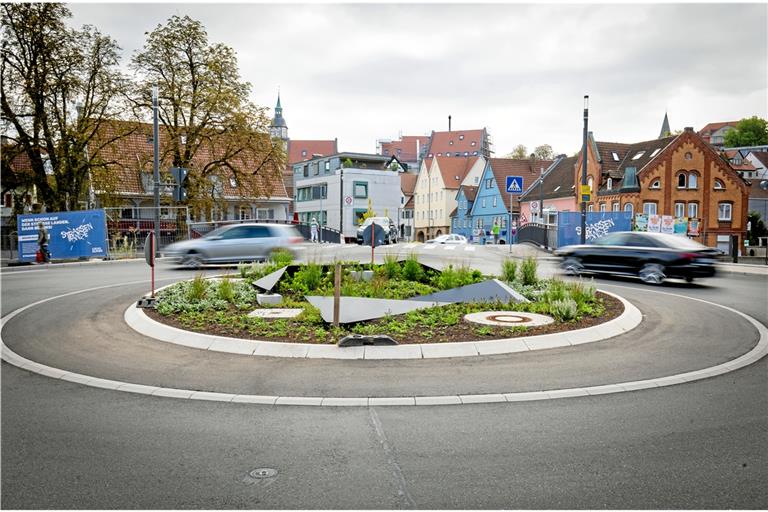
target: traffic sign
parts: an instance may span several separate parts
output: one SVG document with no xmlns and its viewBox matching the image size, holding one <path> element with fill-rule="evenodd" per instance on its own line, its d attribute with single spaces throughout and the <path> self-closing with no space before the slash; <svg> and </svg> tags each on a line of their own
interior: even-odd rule
<svg viewBox="0 0 768 512">
<path fill-rule="evenodd" d="M 506 191 L 511 194 L 521 194 L 523 191 L 523 176 L 506 176 Z"/>
<path fill-rule="evenodd" d="M 531 211 L 538 211 L 538 201 L 533 201 L 530 203 L 530 207 Z"/>
<path fill-rule="evenodd" d="M 351 205 L 353 201 L 353 200 L 352 196 L 346 196 L 345 199 L 345 204 L 347 205 Z"/>
</svg>

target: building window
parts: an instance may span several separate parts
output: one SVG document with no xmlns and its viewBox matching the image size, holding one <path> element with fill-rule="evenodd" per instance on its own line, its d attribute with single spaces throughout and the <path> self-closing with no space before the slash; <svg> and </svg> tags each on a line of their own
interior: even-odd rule
<svg viewBox="0 0 768 512">
<path fill-rule="evenodd" d="M 690 152 L 686 152 L 688 153 L 685 153 L 684 158 L 686 160 L 692 160 L 692 154 Z"/>
<path fill-rule="evenodd" d="M 678 174 L 677 179 L 678 183 L 677 184 L 677 188 L 682 189 L 686 188 L 686 177 L 685 173 L 682 173 Z"/>
<path fill-rule="evenodd" d="M 308 165 L 304 165 L 303 168 L 303 177 L 308 177 L 309 175 L 309 167 Z"/>
<path fill-rule="evenodd" d="M 694 173 L 690 173 L 688 177 L 688 188 L 691 189 L 697 189 L 697 180 L 698 176 Z"/>
<path fill-rule="evenodd" d="M 636 160 L 642 157 L 645 153 L 645 151 L 638 151 L 632 158 L 632 160 Z"/>
<path fill-rule="evenodd" d="M 251 209 L 252 208 L 243 206 L 239 208 L 239 219 L 242 220 L 250 220 L 252 212 L 251 213 Z"/>
<path fill-rule="evenodd" d="M 494 196 L 493 198 L 493 202 L 492 206 L 495 207 L 497 206 L 497 196 Z"/>
<path fill-rule="evenodd" d="M 674 208 L 674 216 L 678 218 L 686 216 L 685 215 L 685 203 L 681 202 L 676 202 Z"/>
<path fill-rule="evenodd" d="M 659 189 L 661 188 L 660 181 L 660 179 L 655 179 L 651 184 L 649 188 L 654 190 Z"/>
<path fill-rule="evenodd" d="M 606 210 L 606 203 L 602 202 L 599 205 L 599 211 L 601 212 L 605 212 Z"/>
<path fill-rule="evenodd" d="M 587 181 L 587 185 L 589 186 L 590 191 L 593 191 L 593 178 L 590 176 Z"/>
<path fill-rule="evenodd" d="M 732 203 L 718 203 L 718 221 L 732 221 Z"/>
<path fill-rule="evenodd" d="M 7 208 L 11 208 L 13 205 L 13 197 L 11 193 L 9 192 L 4 195 L 4 206 Z"/>
<path fill-rule="evenodd" d="M 453 145 L 453 140 L 450 140 L 449 143 L 449 145 Z"/>
<path fill-rule="evenodd" d="M 657 204 L 654 202 L 645 202 L 647 203 L 643 203 L 643 212 L 646 216 L 655 215 L 657 214 Z"/>
<path fill-rule="evenodd" d="M 654 157 L 660 152 L 661 148 L 656 148 L 651 154 L 650 156 L 651 158 Z"/>
<path fill-rule="evenodd" d="M 307 155 L 307 150 L 302 150 L 301 152 L 301 156 L 304 157 L 308 156 Z"/>
<path fill-rule="evenodd" d="M 617 201 L 612 203 L 612 211 L 615 212 L 619 212 L 620 210 L 620 203 Z"/>
<path fill-rule="evenodd" d="M 330 172 L 330 162 L 328 159 L 324 164 L 324 168 L 326 173 Z"/>
<path fill-rule="evenodd" d="M 368 182 L 354 182 L 353 191 L 353 196 L 356 198 L 368 198 Z"/>
<path fill-rule="evenodd" d="M 688 203 L 688 217 L 691 218 L 698 218 L 698 203 Z"/>
<path fill-rule="evenodd" d="M 272 208 L 267 209 L 265 208 L 257 208 L 256 212 L 256 216 L 257 220 L 275 220 L 275 210 Z"/>
<path fill-rule="evenodd" d="M 612 178 L 609 177 L 607 180 L 606 186 L 607 190 L 612 190 Z"/>
<path fill-rule="evenodd" d="M 620 160 L 618 154 L 616 152 L 612 152 L 612 156 L 614 161 L 618 162 Z"/>
<path fill-rule="evenodd" d="M 237 182 L 234 176 L 229 178 L 230 185 L 232 188 L 236 188 L 237 186 Z"/>
<path fill-rule="evenodd" d="M 631 203 L 626 203 L 624 206 L 624 211 L 629 213 L 632 214 L 633 212 L 633 204 Z"/>
<path fill-rule="evenodd" d="M 486 207 L 486 199 L 484 196 L 481 201 L 481 207 L 484 208 Z"/>
<path fill-rule="evenodd" d="M 593 204 L 589 204 L 587 208 L 588 213 L 589 212 L 593 212 L 594 211 L 594 207 Z"/>
<path fill-rule="evenodd" d="M 367 211 L 367 209 L 354 209 L 353 212 L 353 221 L 354 225 L 360 225 L 363 221 L 363 216 Z"/>
<path fill-rule="evenodd" d="M 462 134 L 459 135 L 459 140 L 464 140 L 464 135 Z"/>
<path fill-rule="evenodd" d="M 476 141 L 472 141 L 471 144 L 472 147 L 476 146 Z"/>
<path fill-rule="evenodd" d="M 718 179 L 715 179 L 714 184 L 714 189 L 717 190 L 723 190 L 726 188 L 725 187 L 722 181 Z"/>
</svg>

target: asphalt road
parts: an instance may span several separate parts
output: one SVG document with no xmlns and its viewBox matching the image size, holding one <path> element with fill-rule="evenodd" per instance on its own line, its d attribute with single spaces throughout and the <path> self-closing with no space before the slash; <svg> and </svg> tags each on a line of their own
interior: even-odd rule
<svg viewBox="0 0 768 512">
<path fill-rule="evenodd" d="M 215 508 L 378 508 L 570 508 L 768 508 L 768 365 L 765 359 L 744 369 L 693 383 L 627 393 L 522 403 L 424 407 L 321 408 L 222 403 L 152 397 L 92 388 L 39 376 L 2 363 L 2 508 L 160 509 Z M 732 306 L 768 324 L 768 277 L 731 274 L 695 285 L 671 284 L 655 289 L 628 279 L 598 280 L 599 285 L 628 297 L 647 315 L 643 327 L 614 341 L 564 350 L 463 360 L 383 362 L 327 362 L 263 360 L 196 351 L 149 340 L 128 331 L 121 318 L 126 303 L 148 290 L 148 268 L 140 262 L 44 268 L 2 274 L 2 314 L 45 298 L 83 289 L 135 282 L 47 302 L 22 313 L 2 329 L 4 342 L 27 358 L 101 377 L 229 391 L 291 390 L 298 394 L 318 390 L 354 395 L 414 390 L 430 392 L 521 390 L 588 382 L 604 383 L 703 367 L 736 357 L 754 345 L 756 333 L 745 321 L 718 308 L 658 292 L 689 296 Z M 437 264 L 462 261 L 490 272 L 506 255 L 497 248 L 480 249 L 457 256 L 436 250 L 419 257 Z M 360 249 L 312 248 L 306 258 L 365 258 Z M 161 285 L 193 274 L 160 263 L 157 278 Z M 274 468 L 277 476 L 256 479 L 248 473 L 257 468 Z M 553 263 L 542 263 L 543 274 L 554 271 Z"/>
</svg>

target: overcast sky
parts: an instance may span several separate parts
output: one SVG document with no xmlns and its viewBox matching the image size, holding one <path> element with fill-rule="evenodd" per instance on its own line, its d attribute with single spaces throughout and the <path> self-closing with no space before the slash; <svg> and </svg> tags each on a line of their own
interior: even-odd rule
<svg viewBox="0 0 768 512">
<path fill-rule="evenodd" d="M 283 110 L 292 139 L 338 139 L 340 151 L 375 152 L 377 139 L 447 130 L 447 115 L 452 115 L 452 129 L 489 129 L 497 156 L 502 156 L 521 143 L 529 148 L 548 142 L 558 152 L 573 154 L 581 146 L 583 94 L 590 94 L 589 127 L 599 141 L 636 142 L 657 137 L 666 110 L 673 130 L 690 126 L 699 129 L 709 122 L 736 120 L 754 115 L 768 117 L 768 4 L 531 5 L 523 4 L 189 4 L 70 4 L 73 25 L 91 24 L 115 38 L 123 49 L 125 64 L 143 43 L 145 34 L 174 14 L 191 16 L 206 25 L 210 41 L 226 43 L 237 51 L 242 76 L 253 85 L 252 101 L 273 108 L 279 86 Z"/>
</svg>

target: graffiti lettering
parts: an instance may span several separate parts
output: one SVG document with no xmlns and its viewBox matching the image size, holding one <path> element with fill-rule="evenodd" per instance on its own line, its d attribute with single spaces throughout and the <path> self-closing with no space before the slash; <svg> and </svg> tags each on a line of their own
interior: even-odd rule
<svg viewBox="0 0 768 512">
<path fill-rule="evenodd" d="M 79 241 L 87 239 L 89 234 L 92 229 L 93 231 L 93 226 L 90 222 L 71 229 L 61 232 L 61 237 L 69 242 Z"/>
<path fill-rule="evenodd" d="M 586 226 L 586 236 L 585 238 L 587 241 L 594 240 L 601 238 L 609 233 L 611 228 L 615 225 L 613 219 L 605 219 Z M 575 228 L 577 235 L 581 236 L 581 226 Z"/>
</svg>

